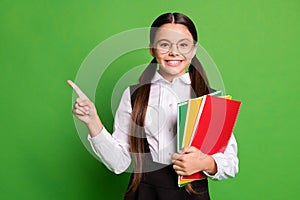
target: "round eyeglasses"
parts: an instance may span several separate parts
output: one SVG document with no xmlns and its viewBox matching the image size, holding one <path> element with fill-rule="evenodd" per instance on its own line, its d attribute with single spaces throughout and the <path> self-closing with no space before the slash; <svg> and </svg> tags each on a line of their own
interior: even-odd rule
<svg viewBox="0 0 300 200">
<path fill-rule="evenodd" d="M 191 52 L 195 45 L 194 44 L 191 40 L 185 39 L 181 39 L 183 40 L 179 40 L 176 44 L 177 49 L 178 53 L 185 54 L 187 54 Z M 165 39 L 161 39 L 163 40 L 160 40 L 156 43 L 155 48 L 161 53 L 167 53 L 174 50 L 173 47 L 174 42 L 173 44 L 171 41 Z"/>
</svg>

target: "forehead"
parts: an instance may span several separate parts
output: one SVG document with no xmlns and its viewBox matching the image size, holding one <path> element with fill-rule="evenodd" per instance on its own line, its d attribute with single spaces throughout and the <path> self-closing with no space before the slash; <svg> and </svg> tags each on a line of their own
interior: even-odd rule
<svg viewBox="0 0 300 200">
<path fill-rule="evenodd" d="M 193 40 L 193 38 L 191 34 L 186 26 L 181 24 L 177 24 L 167 23 L 169 24 L 165 24 L 159 27 L 156 33 L 154 41 L 157 41 L 163 39 L 167 39 L 173 41 L 177 41 L 181 39 L 188 39 Z"/>
</svg>

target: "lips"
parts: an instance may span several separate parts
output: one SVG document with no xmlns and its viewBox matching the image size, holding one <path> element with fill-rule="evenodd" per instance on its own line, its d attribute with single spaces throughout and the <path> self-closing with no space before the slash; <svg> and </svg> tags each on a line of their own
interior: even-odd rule
<svg viewBox="0 0 300 200">
<path fill-rule="evenodd" d="M 181 64 L 182 60 L 166 60 L 167 65 L 172 66 L 179 66 Z"/>
</svg>

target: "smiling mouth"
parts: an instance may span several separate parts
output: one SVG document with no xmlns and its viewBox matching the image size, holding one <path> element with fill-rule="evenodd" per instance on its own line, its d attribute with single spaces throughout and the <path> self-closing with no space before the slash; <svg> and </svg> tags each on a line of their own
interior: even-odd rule
<svg viewBox="0 0 300 200">
<path fill-rule="evenodd" d="M 177 66 L 181 64 L 182 60 L 166 60 L 167 65 L 172 66 Z"/>
</svg>

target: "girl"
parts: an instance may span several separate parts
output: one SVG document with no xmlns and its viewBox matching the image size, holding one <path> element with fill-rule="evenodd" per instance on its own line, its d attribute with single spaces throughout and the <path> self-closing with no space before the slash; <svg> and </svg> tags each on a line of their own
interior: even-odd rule
<svg viewBox="0 0 300 200">
<path fill-rule="evenodd" d="M 212 155 L 204 155 L 201 151 L 194 147 L 185 148 L 176 153 L 176 141 L 177 103 L 197 96 L 201 96 L 211 92 L 205 73 L 196 55 L 197 32 L 193 22 L 185 15 L 178 13 L 167 13 L 158 17 L 151 26 L 149 51 L 153 58 L 151 62 L 139 78 L 139 84 L 127 88 L 124 92 L 115 116 L 114 131 L 111 135 L 103 126 L 94 105 L 73 82 L 67 81 L 79 95 L 74 105 L 73 114 L 86 124 L 89 130 L 88 138 L 95 153 L 109 169 L 118 174 L 123 172 L 134 162 L 134 172 L 131 177 L 125 197 L 126 200 L 179 199 L 209 199 L 207 179 L 195 181 L 182 188 L 177 186 L 177 175 L 189 175 L 202 171 L 208 178 L 220 180 L 235 176 L 238 170 L 237 145 L 233 134 L 225 151 L 225 152 Z"/>
</svg>

